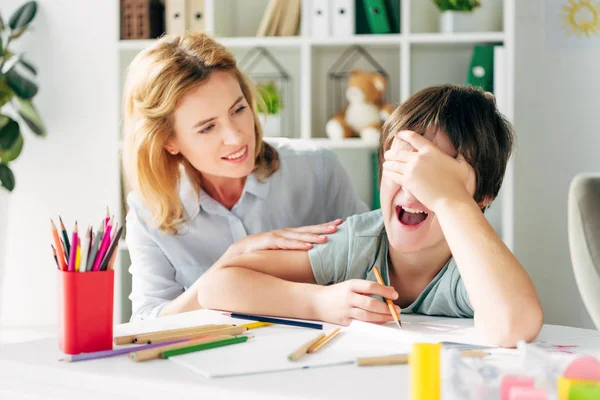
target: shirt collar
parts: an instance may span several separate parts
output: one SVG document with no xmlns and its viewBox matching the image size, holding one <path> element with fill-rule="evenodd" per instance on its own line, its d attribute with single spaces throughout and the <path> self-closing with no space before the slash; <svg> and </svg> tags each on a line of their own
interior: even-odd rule
<svg viewBox="0 0 600 400">
<path fill-rule="evenodd" d="M 219 203 L 213 199 L 201 188 L 198 194 L 193 186 L 191 180 L 184 171 L 181 175 L 179 191 L 180 199 L 185 213 L 186 219 L 190 220 L 197 215 L 201 208 L 206 210 L 215 212 L 218 208 Z M 260 182 L 254 173 L 247 177 L 241 198 L 242 199 L 246 192 L 247 192 L 263 200 L 267 198 L 270 186 L 270 178 L 264 179 L 264 182 Z"/>
</svg>

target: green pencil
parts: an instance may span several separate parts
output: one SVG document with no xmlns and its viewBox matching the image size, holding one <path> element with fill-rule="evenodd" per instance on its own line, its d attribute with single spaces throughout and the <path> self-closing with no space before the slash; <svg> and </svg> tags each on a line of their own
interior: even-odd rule
<svg viewBox="0 0 600 400">
<path fill-rule="evenodd" d="M 250 338 L 247 336 L 240 336 L 215 342 L 207 343 L 200 344 L 182 348 L 169 350 L 164 351 L 161 355 L 162 358 L 167 358 L 173 356 L 179 355 L 220 347 L 243 342 L 247 341 Z"/>
</svg>

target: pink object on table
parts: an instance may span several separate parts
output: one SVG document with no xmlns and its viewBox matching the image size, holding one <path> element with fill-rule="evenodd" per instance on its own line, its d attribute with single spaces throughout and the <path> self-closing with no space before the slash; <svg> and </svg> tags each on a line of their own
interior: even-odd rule
<svg viewBox="0 0 600 400">
<path fill-rule="evenodd" d="M 509 392 L 509 400 L 547 400 L 548 398 L 547 394 L 545 393 L 543 389 L 534 387 L 512 387 Z"/>
<path fill-rule="evenodd" d="M 570 379 L 585 380 L 596 381 L 600 381 L 600 361 L 593 357 L 589 356 L 585 356 L 577 358 L 570 363 L 563 374 L 563 376 Z"/>
<path fill-rule="evenodd" d="M 534 388 L 534 381 L 533 377 L 525 376 L 512 375 L 508 375 L 503 378 L 501 385 L 501 400 L 510 400 L 511 398 L 509 397 L 511 389 L 519 387 Z"/>
</svg>

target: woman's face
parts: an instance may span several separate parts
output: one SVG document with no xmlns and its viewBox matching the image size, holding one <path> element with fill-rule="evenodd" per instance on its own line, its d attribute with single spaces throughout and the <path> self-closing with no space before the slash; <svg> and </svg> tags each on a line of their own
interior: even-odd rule
<svg viewBox="0 0 600 400">
<path fill-rule="evenodd" d="M 204 177 L 241 178 L 248 176 L 253 171 L 255 160 L 255 138 L 254 115 L 233 72 L 215 71 L 206 82 L 199 84 L 182 98 L 174 113 L 174 124 L 175 136 L 165 145 L 166 151 L 182 154 Z"/>
</svg>

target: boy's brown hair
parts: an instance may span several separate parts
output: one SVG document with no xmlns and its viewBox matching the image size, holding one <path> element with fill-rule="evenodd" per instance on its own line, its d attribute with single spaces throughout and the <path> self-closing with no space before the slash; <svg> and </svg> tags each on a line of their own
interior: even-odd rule
<svg viewBox="0 0 600 400">
<path fill-rule="evenodd" d="M 402 130 L 412 130 L 422 135 L 429 129 L 440 129 L 447 133 L 452 145 L 474 169 L 476 177 L 475 201 L 479 203 L 488 198 L 492 200 L 498 195 L 514 142 L 514 131 L 512 125 L 497 109 L 494 96 L 477 87 L 446 84 L 426 88 L 414 94 L 405 102 L 394 110 L 383 126 L 378 152 L 379 182 L 381 182 L 382 166 L 385 152 L 391 147 L 395 135 Z"/>
</svg>

